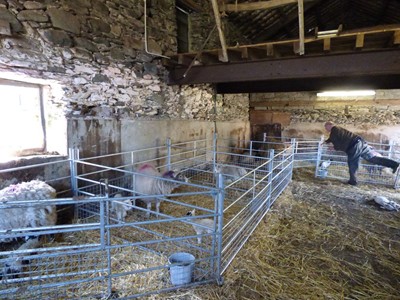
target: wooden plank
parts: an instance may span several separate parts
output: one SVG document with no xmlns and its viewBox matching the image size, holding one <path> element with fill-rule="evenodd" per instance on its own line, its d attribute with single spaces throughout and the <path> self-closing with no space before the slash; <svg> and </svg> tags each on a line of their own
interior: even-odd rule
<svg viewBox="0 0 400 300">
<path fill-rule="evenodd" d="M 222 57 L 220 58 L 222 62 L 228 62 L 229 58 L 228 60 L 227 48 L 224 34 L 222 28 L 220 16 L 220 12 L 219 12 L 217 0 L 210 0 L 213 2 L 212 3 L 214 14 L 215 19 L 219 35 L 221 45 L 222 49 Z"/>
<path fill-rule="evenodd" d="M 304 4 L 303 0 L 298 0 L 298 5 L 299 31 L 299 53 L 300 55 L 304 55 L 305 51 L 304 42 Z"/>
<path fill-rule="evenodd" d="M 293 52 L 296 54 L 300 54 L 300 42 L 298 41 L 294 41 L 292 45 L 293 47 Z"/>
<path fill-rule="evenodd" d="M 232 12 L 248 11 L 257 10 L 269 9 L 289 4 L 297 3 L 299 1 L 297 0 L 271 0 L 269 1 L 263 1 L 248 3 L 226 4 L 222 6 L 221 7 L 221 11 Z"/>
<path fill-rule="evenodd" d="M 324 38 L 323 41 L 323 49 L 325 52 L 329 52 L 331 49 L 331 38 Z"/>
<path fill-rule="evenodd" d="M 357 35 L 357 33 L 363 33 L 364 35 L 373 33 L 390 32 L 394 32 L 395 38 L 398 44 L 400 37 L 399 38 L 400 30 L 400 25 L 389 25 L 385 26 L 385 28 L 381 26 L 370 28 L 363 30 L 341 32 L 338 36 L 329 37 L 331 39 L 339 40 L 344 37 L 352 37 Z M 287 39 L 289 40 L 284 40 L 270 41 L 262 43 L 253 44 L 247 45 L 241 45 L 234 48 L 250 48 L 248 49 L 255 48 L 264 48 L 268 45 L 271 44 L 275 46 L 278 45 L 289 45 L 299 40 L 297 39 Z M 305 43 L 309 43 L 316 42 L 327 39 L 328 37 L 315 38 L 316 37 L 305 37 Z M 233 48 L 229 47 L 227 48 Z M 212 51 L 214 50 L 209 50 Z M 190 53 L 185 53 L 188 54 Z"/>
<path fill-rule="evenodd" d="M 248 59 L 249 57 L 248 50 L 247 46 L 246 48 L 242 48 L 241 50 L 242 52 L 241 51 L 242 55 L 242 59 Z"/>
<path fill-rule="evenodd" d="M 355 48 L 358 49 L 363 48 L 364 46 L 364 34 L 362 33 L 358 33 L 356 36 L 356 43 Z"/>
<path fill-rule="evenodd" d="M 272 57 L 270 56 L 274 56 L 274 45 L 272 44 L 267 44 L 267 56 Z"/>
<path fill-rule="evenodd" d="M 394 30 L 393 39 L 393 44 L 398 45 L 396 44 L 400 44 L 400 30 L 396 30 L 395 32 Z"/>
</svg>

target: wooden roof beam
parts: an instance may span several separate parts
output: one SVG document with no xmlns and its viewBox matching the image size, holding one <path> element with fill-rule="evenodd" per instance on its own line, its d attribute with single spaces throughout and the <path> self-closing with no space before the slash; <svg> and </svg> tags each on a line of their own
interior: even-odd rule
<svg viewBox="0 0 400 300">
<path fill-rule="evenodd" d="M 215 18 L 218 31 L 221 45 L 222 51 L 222 57 L 220 58 L 222 62 L 228 62 L 229 58 L 228 60 L 227 48 L 224 33 L 222 29 L 221 21 L 220 16 L 220 12 L 219 12 L 217 0 L 211 0 L 213 8 Z"/>
<path fill-rule="evenodd" d="M 300 79 L 326 77 L 335 77 L 369 75 L 394 75 L 399 76 L 400 72 L 400 65 L 398 64 L 399 50 L 391 50 L 371 52 L 356 52 L 348 54 L 343 54 L 303 57 L 291 59 L 284 58 L 280 59 L 253 61 L 240 63 L 197 66 L 193 67 L 185 79 L 182 75 L 186 69 L 184 68 L 176 68 L 170 71 L 169 76 L 169 84 L 191 84 L 241 82 L 284 79 Z"/>
<path fill-rule="evenodd" d="M 271 0 L 269 1 L 262 1 L 249 3 L 231 4 L 225 4 L 221 7 L 221 11 L 230 12 L 248 11 L 257 10 L 269 9 L 289 4 L 294 4 L 298 2 L 298 0 Z"/>
<path fill-rule="evenodd" d="M 303 0 L 298 0 L 298 6 L 299 32 L 299 53 L 300 55 L 304 55 L 305 51 L 304 40 L 304 4 Z"/>
</svg>

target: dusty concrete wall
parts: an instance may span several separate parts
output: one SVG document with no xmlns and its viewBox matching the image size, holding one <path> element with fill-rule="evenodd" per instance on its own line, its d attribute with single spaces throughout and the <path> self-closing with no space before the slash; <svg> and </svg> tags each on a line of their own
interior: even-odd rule
<svg viewBox="0 0 400 300">
<path fill-rule="evenodd" d="M 326 121 L 330 120 L 363 136 L 368 140 L 378 142 L 392 139 L 400 143 L 400 90 L 377 90 L 375 96 L 336 98 L 321 98 L 316 96 L 314 92 L 284 93 L 252 94 L 250 102 L 251 110 L 258 113 L 263 112 L 269 113 L 273 112 L 289 115 L 290 121 L 283 125 L 284 129 L 283 134 L 287 136 L 310 138 L 318 138 L 322 135 L 327 135 L 323 125 Z"/>
<path fill-rule="evenodd" d="M 217 132 L 220 139 L 243 140 L 249 136 L 249 122 L 245 121 L 225 122 L 213 122 L 190 120 L 160 120 L 156 121 L 134 120 L 75 120 L 70 122 L 68 128 L 70 145 L 76 147 L 82 151 L 82 157 L 86 157 L 127 151 L 157 146 L 165 145 L 167 138 L 171 138 L 173 143 L 192 140 L 207 139 L 212 139 L 214 133 Z"/>
</svg>

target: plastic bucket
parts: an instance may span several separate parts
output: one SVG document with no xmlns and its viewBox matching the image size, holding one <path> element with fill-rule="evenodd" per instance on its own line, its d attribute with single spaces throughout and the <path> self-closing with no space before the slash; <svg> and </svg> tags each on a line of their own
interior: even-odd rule
<svg viewBox="0 0 400 300">
<path fill-rule="evenodd" d="M 322 178 L 326 178 L 328 173 L 328 170 L 326 169 L 319 169 L 318 172 L 318 176 Z"/>
<path fill-rule="evenodd" d="M 189 283 L 192 281 L 192 277 L 194 266 L 195 257 L 191 253 L 179 252 L 171 255 L 168 259 L 169 264 L 173 264 L 170 267 L 170 271 L 171 283 L 174 285 L 180 285 Z"/>
</svg>

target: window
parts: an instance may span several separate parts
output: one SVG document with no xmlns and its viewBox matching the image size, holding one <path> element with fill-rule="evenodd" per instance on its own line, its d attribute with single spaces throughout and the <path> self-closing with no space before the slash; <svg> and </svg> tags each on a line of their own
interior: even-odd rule
<svg viewBox="0 0 400 300">
<path fill-rule="evenodd" d="M 177 41 L 178 53 L 182 53 L 189 52 L 189 17 L 188 13 L 184 10 L 178 7 L 176 8 L 177 30 Z"/>
<path fill-rule="evenodd" d="M 39 85 L 6 80 L 0 80 L 0 124 L 1 128 L 0 133 L 0 158 L 27 155 L 39 152 L 46 151 L 46 133 L 42 94 L 42 87 Z"/>
</svg>

